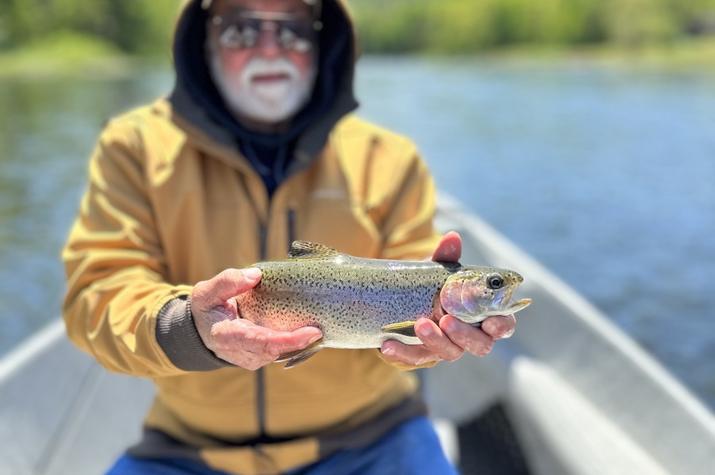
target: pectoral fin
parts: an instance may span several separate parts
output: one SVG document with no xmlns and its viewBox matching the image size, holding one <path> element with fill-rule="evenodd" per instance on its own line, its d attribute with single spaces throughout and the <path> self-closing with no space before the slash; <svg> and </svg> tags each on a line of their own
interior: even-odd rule
<svg viewBox="0 0 715 475">
<path fill-rule="evenodd" d="M 322 339 L 313 343 L 304 349 L 291 352 L 280 355 L 276 361 L 280 363 L 285 362 L 284 370 L 285 369 L 291 368 L 299 364 L 304 362 L 314 355 L 323 348 Z"/>
<path fill-rule="evenodd" d="M 405 321 L 386 325 L 381 328 L 382 333 L 389 333 L 402 335 L 412 337 L 416 337 L 414 326 L 417 321 Z"/>
</svg>

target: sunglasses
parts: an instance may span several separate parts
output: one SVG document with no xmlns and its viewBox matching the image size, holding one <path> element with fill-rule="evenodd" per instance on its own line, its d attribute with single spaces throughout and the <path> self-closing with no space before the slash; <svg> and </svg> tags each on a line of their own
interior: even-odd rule
<svg viewBox="0 0 715 475">
<path fill-rule="evenodd" d="M 217 32 L 219 45 L 224 48 L 231 49 L 245 49 L 254 47 L 258 44 L 262 31 L 269 31 L 273 32 L 281 49 L 305 53 L 312 50 L 317 39 L 318 32 L 321 27 L 320 23 L 312 19 L 299 17 L 289 14 L 277 12 L 250 12 L 240 11 L 226 15 L 215 15 L 210 20 L 212 28 Z"/>
</svg>

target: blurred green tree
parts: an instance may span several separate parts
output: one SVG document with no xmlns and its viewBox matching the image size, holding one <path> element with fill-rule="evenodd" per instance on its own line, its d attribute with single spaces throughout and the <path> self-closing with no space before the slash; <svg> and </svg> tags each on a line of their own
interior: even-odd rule
<svg viewBox="0 0 715 475">
<path fill-rule="evenodd" d="M 675 39 L 694 35 L 715 34 L 715 0 L 389 0 L 352 0 L 351 4 L 355 14 L 364 49 L 369 52 L 399 53 L 425 50 L 446 53 L 469 53 L 513 44 L 566 45 L 610 43 L 631 47 L 652 44 L 666 44 Z"/>
<path fill-rule="evenodd" d="M 397 53 L 419 51 L 446 53 L 469 53 L 513 44 L 564 45 L 608 43 L 629 46 L 667 43 L 678 38 L 700 35 L 715 34 L 715 0 L 350 0 L 358 25 L 362 46 L 366 52 Z M 0 0 L 0 49 L 10 49 L 66 30 L 101 38 L 124 52 L 136 54 L 166 53 L 180 0 Z"/>
<path fill-rule="evenodd" d="M 60 31 L 72 31 L 102 38 L 127 53 L 156 53 L 166 51 L 178 9 L 179 0 L 22 0 L 0 0 L 0 48 L 7 49 L 49 36 Z"/>
<path fill-rule="evenodd" d="M 627 46 L 641 46 L 646 44 L 661 43 L 667 42 L 675 38 L 680 32 L 677 17 L 672 9 L 673 2 L 669 0 L 602 0 L 603 11 L 602 15 L 606 36 L 610 41 Z"/>
</svg>

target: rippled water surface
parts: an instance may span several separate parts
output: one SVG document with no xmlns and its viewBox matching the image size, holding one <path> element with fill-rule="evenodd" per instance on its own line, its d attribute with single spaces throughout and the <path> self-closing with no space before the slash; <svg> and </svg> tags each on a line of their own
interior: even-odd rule
<svg viewBox="0 0 715 475">
<path fill-rule="evenodd" d="M 364 116 L 411 136 L 418 144 L 440 187 L 456 196 L 586 296 L 707 401 L 715 407 L 715 290 L 715 74 L 697 71 L 668 72 L 638 69 L 614 69 L 582 64 L 554 64 L 364 58 L 359 66 L 358 89 Z M 58 255 L 85 184 L 87 157 L 106 117 L 154 97 L 169 89 L 172 79 L 169 71 L 138 71 L 123 78 L 86 80 L 54 78 L 26 80 L 0 78 L 0 309 L 0 355 L 59 314 L 64 283 Z"/>
</svg>

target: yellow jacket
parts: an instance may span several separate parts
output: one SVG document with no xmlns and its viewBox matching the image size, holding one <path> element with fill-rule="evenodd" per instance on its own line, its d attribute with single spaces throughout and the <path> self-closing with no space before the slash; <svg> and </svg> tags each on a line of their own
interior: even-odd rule
<svg viewBox="0 0 715 475">
<path fill-rule="evenodd" d="M 345 113 L 345 101 L 332 112 L 337 118 L 326 131 L 318 151 L 311 154 L 297 146 L 293 170 L 269 198 L 261 178 L 235 145 L 221 141 L 178 85 L 172 96 L 115 118 L 104 128 L 90 162 L 89 184 L 63 254 L 69 283 L 63 313 L 69 337 L 109 370 L 153 379 L 158 392 L 146 420 L 145 438 L 132 452 L 138 455 L 180 455 L 203 458 L 212 467 L 235 473 L 277 473 L 308 464 L 341 448 L 371 442 L 404 419 L 423 412 L 414 376 L 384 362 L 377 350 L 324 350 L 306 363 L 288 371 L 275 364 L 254 372 L 221 363 L 203 346 L 191 322 L 170 319 L 159 332 L 160 313 L 191 293 L 192 285 L 230 267 L 241 268 L 260 260 L 283 258 L 292 239 L 316 241 L 357 256 L 397 259 L 428 257 L 438 243 L 432 222 L 436 198 L 430 175 L 411 141 Z M 182 364 L 188 357 L 200 362 L 193 369 Z M 190 2 L 183 21 L 201 2 Z"/>
</svg>

